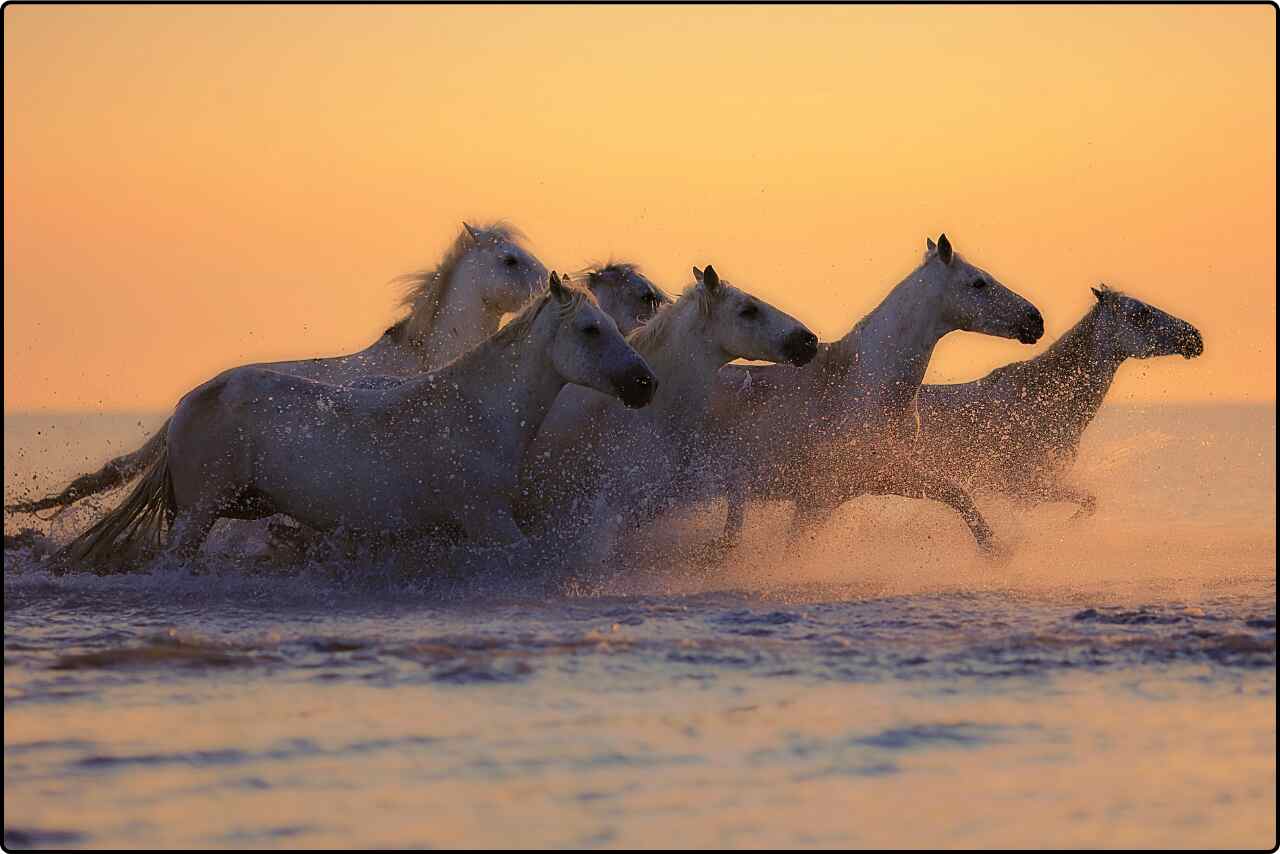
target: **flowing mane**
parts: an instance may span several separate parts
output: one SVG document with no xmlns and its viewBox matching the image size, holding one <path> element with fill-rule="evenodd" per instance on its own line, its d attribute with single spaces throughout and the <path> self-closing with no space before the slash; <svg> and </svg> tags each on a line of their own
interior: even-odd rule
<svg viewBox="0 0 1280 854">
<path fill-rule="evenodd" d="M 501 346 L 514 342 L 528 333 L 532 328 L 541 311 L 554 299 L 549 290 L 539 296 L 535 297 L 503 327 L 489 339 L 488 343 Z M 588 290 L 571 283 L 567 283 L 562 286 L 571 293 L 572 298 L 560 306 L 560 318 L 566 318 L 574 314 L 584 302 L 597 304 L 595 297 Z"/>
<path fill-rule="evenodd" d="M 408 314 L 386 330 L 398 343 L 418 341 L 434 328 L 438 313 L 457 267 L 470 251 L 482 242 L 503 240 L 518 243 L 523 241 L 524 235 L 515 227 L 500 221 L 481 227 L 474 227 L 475 237 L 467 227 L 462 228 L 457 237 L 435 268 L 419 270 L 395 277 L 392 282 L 405 288 L 399 304 L 408 309 Z"/>
<path fill-rule="evenodd" d="M 623 282 L 630 280 L 646 286 L 655 294 L 661 304 L 669 304 L 673 301 L 666 293 L 641 272 L 638 264 L 610 259 L 607 263 L 595 262 L 573 274 L 574 281 L 584 277 L 591 284 L 604 281 L 613 282 Z"/>
<path fill-rule="evenodd" d="M 678 299 L 662 306 L 649 321 L 637 329 L 628 338 L 628 342 L 641 353 L 652 352 L 664 343 L 670 334 L 677 311 L 687 300 L 696 300 L 698 313 L 704 318 L 709 317 L 714 297 L 704 288 L 695 283 L 687 286 Z M 722 282 L 721 288 L 731 287 L 728 282 Z"/>
</svg>

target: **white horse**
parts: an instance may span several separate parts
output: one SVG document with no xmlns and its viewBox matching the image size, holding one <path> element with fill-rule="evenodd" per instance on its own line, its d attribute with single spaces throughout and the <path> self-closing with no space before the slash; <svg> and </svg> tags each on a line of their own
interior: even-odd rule
<svg viewBox="0 0 1280 854">
<path fill-rule="evenodd" d="M 618 261 L 611 261 L 603 265 L 597 264 L 575 274 L 575 281 L 581 278 L 596 297 L 602 307 L 615 321 L 623 334 L 627 335 L 648 321 L 664 305 L 671 304 L 671 299 L 642 273 L 636 264 Z"/>
<path fill-rule="evenodd" d="M 74 561 L 100 562 L 141 539 L 157 538 L 167 520 L 172 520 L 168 551 L 178 558 L 193 556 L 218 518 L 258 518 L 280 511 L 322 532 L 337 529 L 377 536 L 459 529 L 475 543 L 509 545 L 525 542 L 511 512 L 521 459 L 564 384 L 581 383 L 637 407 L 647 405 L 658 382 L 644 360 L 630 347 L 588 291 L 563 285 L 553 272 L 548 292 L 533 301 L 501 331 L 442 369 L 386 389 L 355 389 L 321 383 L 259 367 L 234 368 L 185 395 L 170 420 L 165 448 L 131 495 L 116 509 L 69 545 L 63 555 Z"/>
<path fill-rule="evenodd" d="M 1079 322 L 1041 354 L 1032 359 L 1003 366 L 980 379 L 968 383 L 922 386 L 919 395 L 922 456 L 936 471 L 962 469 L 973 483 L 1031 501 L 1069 501 L 1080 505 L 1082 514 L 1092 513 L 1097 501 L 1090 492 L 1068 484 L 1064 479 L 1076 457 L 1082 435 L 1098 411 L 1120 366 L 1128 359 L 1172 355 L 1194 358 L 1204 353 L 1202 335 L 1194 326 L 1161 310 L 1104 286 L 1093 289 L 1095 304 Z"/>
<path fill-rule="evenodd" d="M 634 525 L 652 516 L 667 502 L 674 500 L 706 453 L 705 421 L 718 368 L 737 358 L 804 365 L 817 349 L 817 337 L 795 318 L 721 279 L 710 264 L 704 270 L 693 268 L 695 280 L 675 303 L 664 306 L 654 318 L 628 336 L 628 342 L 651 365 L 660 383 L 651 405 L 640 411 L 627 410 L 605 395 L 580 387 L 568 387 L 562 392 L 531 447 L 521 474 L 520 520 L 527 526 L 540 527 L 552 520 L 608 519 L 615 528 L 621 515 Z"/>
<path fill-rule="evenodd" d="M 366 349 L 349 355 L 260 364 L 273 370 L 331 384 L 348 385 L 368 376 L 413 377 L 441 366 L 497 331 L 502 316 L 519 310 L 546 282 L 547 272 L 542 263 L 520 244 L 520 234 L 508 225 L 496 224 L 477 228 L 465 223 L 458 236 L 436 268 L 398 277 L 407 287 L 402 303 L 409 312 Z M 79 477 L 59 494 L 33 501 L 17 503 L 6 508 L 10 512 L 35 512 L 47 509 L 64 509 L 82 498 L 114 488 L 133 479 L 162 453 L 168 426 L 167 421 L 140 449 L 109 461 L 99 471 Z"/>
<path fill-rule="evenodd" d="M 714 545 L 723 548 L 737 544 L 748 499 L 789 501 L 795 503 L 794 531 L 819 522 L 846 500 L 864 494 L 893 494 L 942 500 L 960 513 L 982 549 L 993 548 L 992 532 L 967 493 L 946 476 L 924 468 L 915 461 L 913 447 L 918 429 L 916 396 L 936 343 L 948 332 L 963 330 L 1035 343 L 1043 333 L 1043 320 L 1036 307 L 954 252 L 945 234 L 935 243 L 928 239 L 924 262 L 893 289 L 883 302 L 837 342 L 821 345 L 813 362 L 801 369 L 786 366 L 726 367 L 714 406 L 723 437 L 719 443 L 729 502 L 725 535 Z"/>
</svg>

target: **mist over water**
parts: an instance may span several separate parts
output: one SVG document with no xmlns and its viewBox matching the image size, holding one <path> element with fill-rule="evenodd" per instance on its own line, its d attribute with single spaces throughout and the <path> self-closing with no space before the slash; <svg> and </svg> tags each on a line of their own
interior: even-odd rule
<svg viewBox="0 0 1280 854">
<path fill-rule="evenodd" d="M 959 517 L 937 503 L 868 497 L 849 503 L 814 537 L 790 542 L 781 506 L 752 508 L 743 546 L 711 570 L 685 561 L 683 546 L 710 538 L 724 518 L 722 505 L 667 521 L 641 536 L 602 590 L 548 597 L 516 567 L 488 566 L 484 585 L 440 582 L 438 568 L 331 560 L 288 569 L 245 555 L 207 555 L 197 568 L 157 564 L 134 576 L 50 575 L 29 548 L 7 541 L 5 556 L 5 837 L 17 845 L 77 846 L 562 845 L 1271 846 L 1275 840 L 1275 406 L 1106 406 L 1085 437 L 1075 478 L 1099 497 L 1096 515 L 1076 521 L 1069 505 L 1022 506 L 987 494 L 977 497 L 1003 548 L 1000 560 L 981 557 Z M 164 415 L 134 416 L 5 416 L 5 500 L 42 493 L 142 442 Z M 38 527 L 59 542 L 92 520 L 89 507 Z M 233 530 L 222 530 L 214 547 L 244 551 Z M 34 519 L 6 517 L 6 537 Z"/>
</svg>

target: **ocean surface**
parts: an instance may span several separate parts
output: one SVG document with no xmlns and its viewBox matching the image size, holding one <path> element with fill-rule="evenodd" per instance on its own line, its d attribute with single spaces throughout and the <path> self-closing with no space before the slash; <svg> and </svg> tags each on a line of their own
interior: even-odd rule
<svg viewBox="0 0 1280 854">
<path fill-rule="evenodd" d="M 789 542 L 781 506 L 753 509 L 746 543 L 719 568 L 688 562 L 680 545 L 710 538 L 724 511 L 715 507 L 656 527 L 602 591 L 549 597 L 523 583 L 516 566 L 494 576 L 484 593 L 427 583 L 442 567 L 317 562 L 292 568 L 241 555 L 232 532 L 195 566 L 154 564 L 133 575 L 51 574 L 16 534 L 26 524 L 59 542 L 90 522 L 94 507 L 66 514 L 52 524 L 6 516 L 4 567 L 4 836 L 7 847 L 632 846 L 1271 847 L 1276 844 L 1276 417 L 1275 406 L 1107 406 L 1086 436 L 1076 475 L 1099 496 L 1098 514 L 1079 520 L 1065 504 L 1026 508 L 987 495 L 979 498 L 1005 549 L 1001 560 L 980 557 L 959 518 L 939 505 L 893 497 L 851 502 L 815 537 Z M 5 501 L 42 491 L 139 444 L 164 415 L 5 416 Z"/>
</svg>

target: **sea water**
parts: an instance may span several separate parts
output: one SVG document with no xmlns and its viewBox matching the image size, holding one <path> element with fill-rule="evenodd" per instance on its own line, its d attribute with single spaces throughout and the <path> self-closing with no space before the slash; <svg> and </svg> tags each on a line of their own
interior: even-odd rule
<svg viewBox="0 0 1280 854">
<path fill-rule="evenodd" d="M 1266 848 L 1276 844 L 1275 406 L 1106 406 L 1085 437 L 1075 477 L 1099 496 L 1097 514 L 1079 520 L 1066 504 L 1027 507 L 979 494 L 1005 554 L 983 558 L 957 515 L 936 503 L 868 497 L 849 503 L 815 536 L 789 540 L 782 506 L 753 508 L 744 545 L 715 567 L 683 559 L 683 544 L 709 539 L 723 520 L 723 505 L 664 522 L 633 545 L 637 555 L 603 587 L 548 597 L 518 579 L 452 596 L 425 582 L 442 568 L 314 564 L 286 567 L 217 550 L 237 540 L 226 534 L 195 567 L 154 563 L 131 575 L 50 574 L 36 549 L 7 538 L 29 524 L 58 542 L 89 524 L 98 508 L 77 509 L 48 524 L 23 515 L 5 519 L 4 836 L 9 847 L 604 846 L 1220 846 Z M 139 445 L 164 415 L 6 415 L 5 501 L 40 493 Z"/>
</svg>

